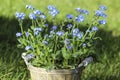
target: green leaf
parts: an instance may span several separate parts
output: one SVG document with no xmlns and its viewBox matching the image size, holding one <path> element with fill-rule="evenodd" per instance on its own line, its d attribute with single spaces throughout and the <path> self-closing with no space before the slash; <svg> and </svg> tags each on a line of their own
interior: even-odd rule
<svg viewBox="0 0 120 80">
<path fill-rule="evenodd" d="M 62 48 L 62 54 L 65 59 L 69 59 L 70 58 L 70 54 L 66 51 L 66 48 Z"/>
<path fill-rule="evenodd" d="M 25 47 L 21 44 L 18 44 L 17 47 L 19 48 L 23 48 Z"/>
<path fill-rule="evenodd" d="M 81 54 L 85 54 L 80 50 L 78 51 L 73 53 L 72 56 L 72 57 L 77 58 L 77 57 L 83 55 Z"/>
<path fill-rule="evenodd" d="M 31 29 L 34 30 L 34 26 L 31 26 Z"/>
</svg>

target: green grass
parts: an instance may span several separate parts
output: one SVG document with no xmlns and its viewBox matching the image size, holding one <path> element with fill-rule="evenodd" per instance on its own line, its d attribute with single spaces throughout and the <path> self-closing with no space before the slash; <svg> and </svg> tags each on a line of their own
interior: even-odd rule
<svg viewBox="0 0 120 80">
<path fill-rule="evenodd" d="M 26 80 L 28 76 L 27 77 L 28 73 L 27 69 L 24 63 L 21 58 L 21 54 L 22 50 L 21 51 L 17 49 L 16 45 L 8 44 L 7 42 L 7 44 L 4 42 L 3 41 L 0 45 L 0 80 Z"/>
<path fill-rule="evenodd" d="M 101 36 L 101 37 L 103 40 L 98 43 L 96 47 L 96 53 L 94 62 L 92 63 L 84 69 L 82 76 L 82 80 L 119 80 L 120 78 L 120 26 L 119 28 L 120 22 L 120 7 L 119 5 L 120 1 L 118 0 L 99 0 L 101 1 L 95 0 L 30 0 L 30 3 L 34 6 L 42 10 L 43 11 L 45 11 L 47 5 L 52 4 L 50 5 L 55 5 L 61 12 L 59 13 L 63 15 L 58 15 L 58 21 L 63 19 L 67 13 L 75 13 L 74 10 L 74 8 L 79 7 L 84 9 L 88 9 L 93 15 L 93 11 L 96 10 L 99 4 L 103 4 L 107 6 L 108 8 L 107 12 L 108 16 L 107 20 L 108 22 L 106 26 L 104 27 L 102 27 L 101 25 L 100 30 L 97 35 Z M 15 33 L 20 30 L 18 26 L 18 23 L 14 16 L 15 12 L 18 11 L 24 11 L 26 12 L 25 8 L 24 8 L 27 3 L 26 0 L 0 0 L 0 80 L 28 80 L 30 79 L 28 70 L 24 62 L 21 58 L 21 54 L 23 50 L 18 49 L 16 46 L 17 41 L 16 43 Z M 29 25 L 26 21 L 25 25 Z"/>
</svg>

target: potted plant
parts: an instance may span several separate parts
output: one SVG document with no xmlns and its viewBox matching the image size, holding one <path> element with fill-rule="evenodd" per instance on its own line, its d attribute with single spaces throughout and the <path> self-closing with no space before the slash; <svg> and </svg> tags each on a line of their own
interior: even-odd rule
<svg viewBox="0 0 120 80">
<path fill-rule="evenodd" d="M 29 16 L 29 17 L 31 21 L 31 25 L 27 30 L 23 30 L 23 22 L 26 15 L 25 13 L 16 12 L 15 14 L 17 19 L 18 19 L 21 30 L 21 32 L 17 32 L 16 35 L 19 43 L 17 47 L 25 49 L 25 51 L 22 55 L 22 57 L 25 61 L 30 71 L 32 80 L 80 80 L 81 68 L 81 66 L 85 66 L 93 60 L 93 58 L 88 56 L 94 53 L 95 40 L 99 39 L 101 38 L 95 35 L 98 30 L 98 26 L 106 24 L 106 21 L 102 19 L 108 17 L 105 13 L 106 7 L 102 5 L 100 6 L 98 10 L 96 10 L 94 16 L 86 22 L 85 18 L 89 15 L 89 11 L 78 8 L 75 9 L 77 14 L 73 16 L 72 14 L 67 14 L 63 21 L 59 22 L 56 22 L 56 18 L 60 11 L 50 4 L 47 8 L 47 14 L 46 12 L 44 13 L 30 5 L 26 5 L 26 8 L 30 11 Z M 82 25 L 84 29 L 81 29 L 81 27 Z M 85 59 L 85 60 L 82 59 L 86 58 Z"/>
</svg>

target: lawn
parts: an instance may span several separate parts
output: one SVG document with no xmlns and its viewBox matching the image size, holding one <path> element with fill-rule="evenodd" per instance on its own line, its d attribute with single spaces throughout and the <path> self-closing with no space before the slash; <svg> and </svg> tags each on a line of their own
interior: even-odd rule
<svg viewBox="0 0 120 80">
<path fill-rule="evenodd" d="M 57 7 L 60 11 L 60 16 L 59 14 L 57 18 L 59 23 L 65 16 L 65 14 L 69 13 L 71 14 L 75 14 L 75 8 L 78 7 L 85 9 L 87 9 L 93 14 L 100 4 L 106 5 L 107 7 L 107 12 L 108 16 L 107 21 L 107 25 L 103 27 L 102 25 L 100 28 L 100 30 L 99 30 L 97 35 L 101 36 L 102 40 L 103 41 L 100 41 L 96 47 L 96 55 L 94 55 L 95 57 L 94 62 L 92 63 L 83 70 L 82 80 L 119 80 L 120 78 L 120 25 L 120 7 L 119 5 L 120 1 L 118 0 L 93 0 L 48 0 L 28 0 L 29 1 L 28 3 L 27 0 L 24 0 L 0 0 L 0 80 L 30 80 L 29 73 L 24 62 L 21 58 L 21 54 L 23 50 L 18 49 L 16 45 L 17 45 L 16 37 L 15 36 L 16 32 L 20 30 L 18 23 L 14 16 L 16 11 L 20 11 L 24 12 L 24 11 L 28 13 L 25 8 L 25 5 L 29 3 L 43 11 L 45 11 L 48 4 L 49 5 L 53 5 Z M 26 20 L 24 25 L 28 26 L 30 24 L 27 24 L 27 20 Z"/>
</svg>

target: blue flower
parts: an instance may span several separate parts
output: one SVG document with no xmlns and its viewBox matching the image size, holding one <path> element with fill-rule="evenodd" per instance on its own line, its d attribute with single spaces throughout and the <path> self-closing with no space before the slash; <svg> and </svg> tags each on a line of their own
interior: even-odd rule
<svg viewBox="0 0 120 80">
<path fill-rule="evenodd" d="M 23 20 L 25 18 L 25 14 L 23 13 L 16 12 L 15 15 L 17 19 Z"/>
<path fill-rule="evenodd" d="M 67 24 L 67 28 L 70 29 L 71 29 L 73 25 L 71 24 Z"/>
<path fill-rule="evenodd" d="M 34 35 L 38 35 L 39 33 L 43 31 L 43 29 L 41 28 L 34 28 Z"/>
<path fill-rule="evenodd" d="M 76 19 L 79 23 L 84 21 L 84 19 L 85 19 L 83 15 L 80 14 L 80 16 L 79 14 L 77 18 L 76 16 Z"/>
<path fill-rule="evenodd" d="M 104 14 L 102 14 L 102 17 L 107 18 L 107 16 L 104 12 Z"/>
<path fill-rule="evenodd" d="M 68 15 L 67 13 L 66 18 L 71 19 L 73 18 L 73 15 L 69 14 Z"/>
<path fill-rule="evenodd" d="M 60 31 L 56 32 L 56 35 L 61 36 L 65 35 L 64 34 L 64 32 L 63 31 Z"/>
<path fill-rule="evenodd" d="M 40 31 L 40 32 L 44 30 L 41 28 L 34 28 L 34 31 Z"/>
<path fill-rule="evenodd" d="M 51 32 L 50 30 L 50 34 L 54 34 L 55 33 L 53 29 Z"/>
<path fill-rule="evenodd" d="M 80 40 L 83 36 L 83 33 L 81 32 L 80 31 L 77 35 L 77 36 Z"/>
<path fill-rule="evenodd" d="M 37 10 L 36 11 L 35 9 L 34 14 L 38 14 L 38 15 L 42 14 L 41 11 Z"/>
<path fill-rule="evenodd" d="M 82 9 L 78 8 L 74 9 L 79 12 L 82 12 Z"/>
<path fill-rule="evenodd" d="M 89 11 L 87 10 L 83 10 L 79 8 L 74 9 L 78 12 L 86 14 L 89 14 Z"/>
<path fill-rule="evenodd" d="M 34 35 L 38 35 L 39 33 L 39 31 L 34 31 Z"/>
<path fill-rule="evenodd" d="M 91 32 L 89 29 L 85 31 L 88 33 Z"/>
<path fill-rule="evenodd" d="M 50 25 L 46 24 L 43 26 L 47 27 Z"/>
<path fill-rule="evenodd" d="M 99 17 L 101 16 L 102 17 L 106 18 L 107 16 L 103 11 L 99 10 L 97 10 L 96 12 L 95 10 L 95 15 Z"/>
<path fill-rule="evenodd" d="M 107 16 L 104 12 L 104 14 L 102 14 L 102 17 L 107 18 Z"/>
<path fill-rule="evenodd" d="M 57 28 L 58 27 L 54 25 L 53 27 L 52 25 L 52 30 L 56 30 Z"/>
<path fill-rule="evenodd" d="M 32 20 L 36 19 L 36 15 L 34 13 L 30 13 L 29 16 L 30 19 Z"/>
<path fill-rule="evenodd" d="M 49 11 L 49 15 L 50 13 L 54 18 L 59 12 L 59 11 L 55 9 L 51 11 Z"/>
<path fill-rule="evenodd" d="M 73 50 L 73 46 L 67 45 L 67 49 L 71 50 L 72 48 Z"/>
<path fill-rule="evenodd" d="M 64 41 L 65 45 L 69 45 L 70 43 L 70 39 L 65 39 Z"/>
<path fill-rule="evenodd" d="M 44 39 L 49 38 L 49 36 L 50 35 L 46 34 L 44 35 Z"/>
<path fill-rule="evenodd" d="M 22 36 L 22 33 L 17 32 L 16 35 L 16 37 L 18 37 Z"/>
<path fill-rule="evenodd" d="M 52 15 L 54 17 L 60 12 L 53 6 L 50 5 L 47 7 L 49 11 L 48 13 Z"/>
<path fill-rule="evenodd" d="M 72 34 L 73 32 L 73 36 L 77 36 L 78 32 L 79 34 L 79 30 L 80 29 L 77 28 L 73 29 Z"/>
<path fill-rule="evenodd" d="M 81 13 L 83 13 L 83 10 L 80 8 L 76 8 L 75 10 Z"/>
<path fill-rule="evenodd" d="M 34 10 L 34 7 L 31 5 L 26 5 L 26 8 L 29 9 Z"/>
<path fill-rule="evenodd" d="M 102 5 L 101 6 L 100 4 L 99 9 L 103 11 L 107 10 L 106 6 Z"/>
<path fill-rule="evenodd" d="M 106 20 L 99 20 L 99 22 L 98 20 L 99 24 L 106 24 Z"/>
<path fill-rule="evenodd" d="M 46 45 L 48 45 L 48 41 L 43 41 L 42 43 Z"/>
<path fill-rule="evenodd" d="M 82 46 L 85 47 L 86 47 L 86 43 L 83 43 Z"/>
<path fill-rule="evenodd" d="M 29 35 L 29 33 L 27 32 L 25 34 L 27 38 Z"/>
<path fill-rule="evenodd" d="M 55 6 L 50 5 L 49 4 L 47 8 L 49 8 L 47 9 L 51 11 L 57 8 L 53 7 Z"/>
<path fill-rule="evenodd" d="M 39 18 L 46 19 L 46 16 L 42 14 L 43 15 L 38 16 L 41 17 Z"/>
<path fill-rule="evenodd" d="M 95 15 L 97 16 L 101 16 L 103 13 L 104 12 L 100 10 L 96 10 L 98 11 L 95 11 Z"/>
<path fill-rule="evenodd" d="M 93 26 L 92 29 L 92 31 L 98 31 L 98 28 L 95 26 Z"/>
<path fill-rule="evenodd" d="M 28 60 L 29 60 L 35 57 L 35 55 L 33 54 L 29 54 L 26 56 Z"/>
<path fill-rule="evenodd" d="M 86 10 L 81 11 L 85 14 L 89 14 L 89 12 L 90 11 Z"/>
<path fill-rule="evenodd" d="M 29 50 L 33 48 L 31 46 L 27 46 L 26 45 L 25 50 Z"/>
</svg>

